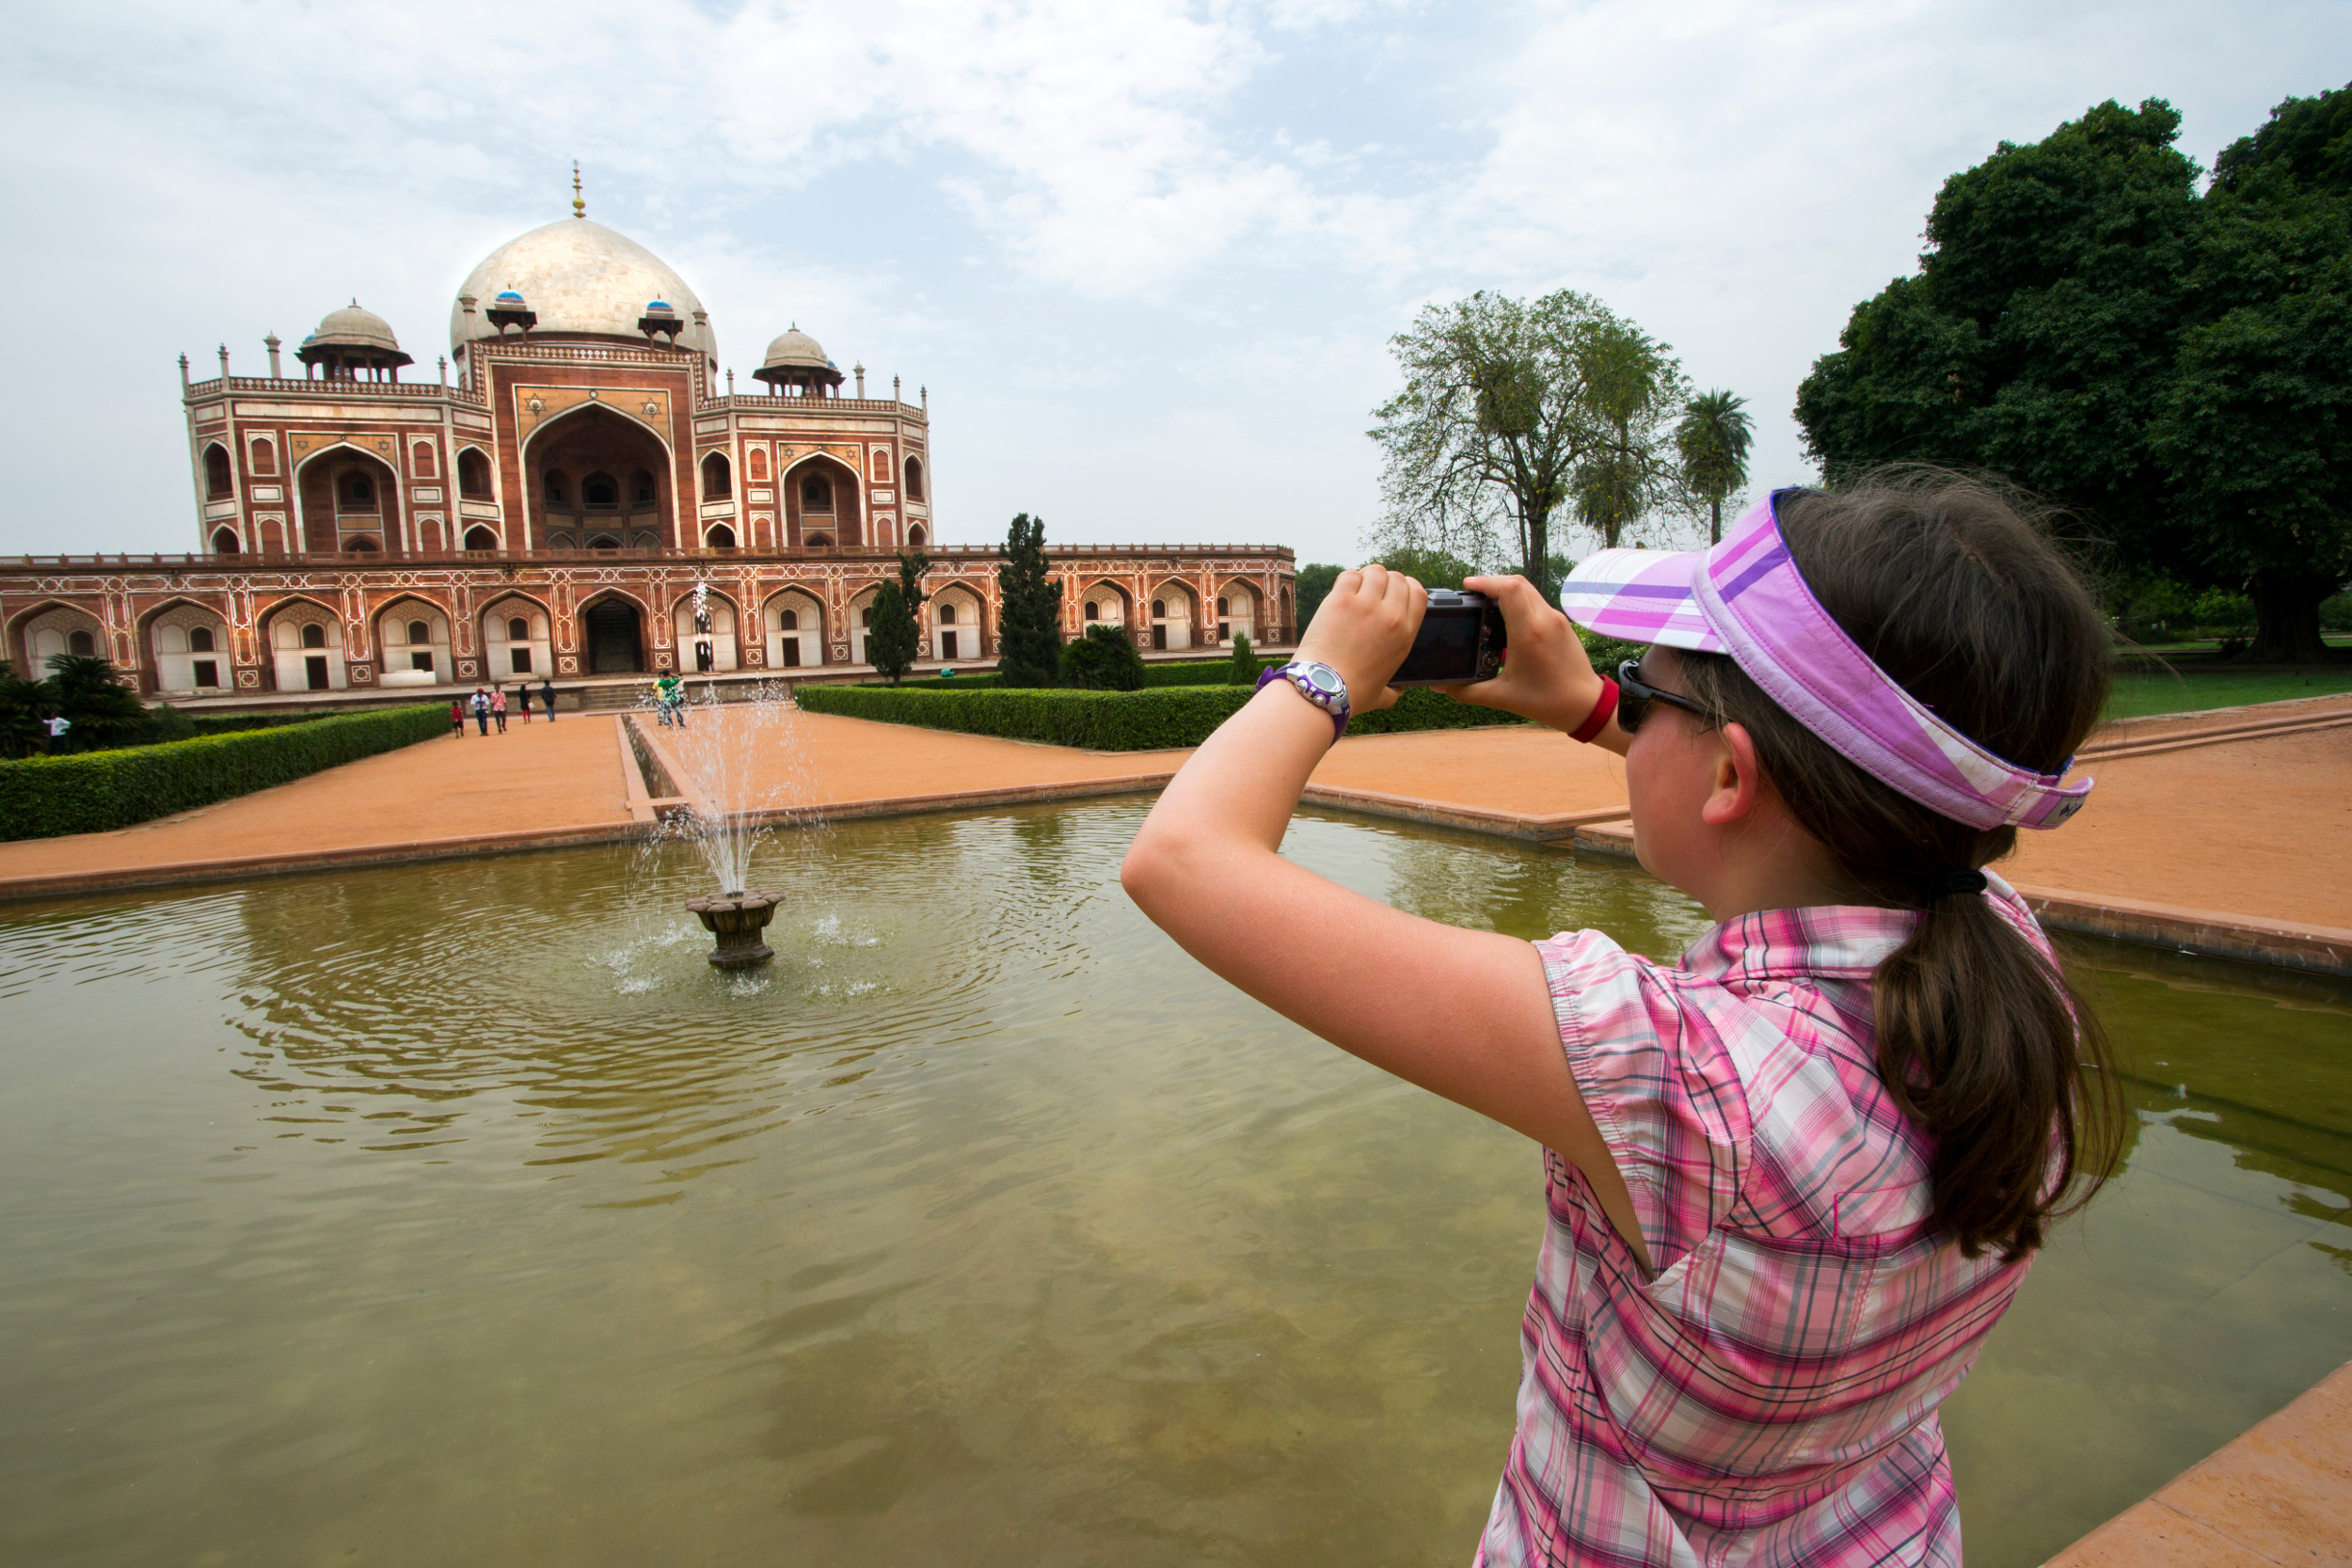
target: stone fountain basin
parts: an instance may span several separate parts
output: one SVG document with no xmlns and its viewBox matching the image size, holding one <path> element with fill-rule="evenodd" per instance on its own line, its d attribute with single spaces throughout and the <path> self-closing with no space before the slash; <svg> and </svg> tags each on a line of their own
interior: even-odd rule
<svg viewBox="0 0 2352 1568">
<path fill-rule="evenodd" d="M 778 890 L 732 891 L 688 900 L 686 906 L 717 939 L 707 962 L 723 969 L 751 967 L 771 960 L 774 954 L 762 936 L 784 895 Z"/>
</svg>

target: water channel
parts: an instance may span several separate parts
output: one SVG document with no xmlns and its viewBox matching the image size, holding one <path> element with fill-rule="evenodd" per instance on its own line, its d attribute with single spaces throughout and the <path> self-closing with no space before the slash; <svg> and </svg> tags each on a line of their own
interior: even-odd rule
<svg viewBox="0 0 2352 1568">
<path fill-rule="evenodd" d="M 1214 982 L 1132 911 L 1114 878 L 1142 805 L 1096 803 L 777 834 L 754 875 L 794 893 L 769 933 L 778 960 L 747 977 L 715 973 L 684 899 L 708 881 L 691 848 L 580 851 L 17 908 L 0 919 L 0 1560 L 54 1563 L 1467 1563 L 1510 1434 L 1518 1322 L 1542 1215 L 1537 1155 L 1514 1135 L 1379 1076 Z M 2134 1066 L 2138 1121 L 2127 1176 L 2051 1246 L 1947 1416 L 1971 1565 L 2033 1565 L 2352 1356 L 2352 989 L 2113 946 L 2087 955 Z M 1302 863 L 1417 913 L 1527 935 L 1594 924 L 1663 955 L 1703 928 L 1696 910 L 1652 880 L 1541 849 L 1337 819 L 1303 818 L 1286 847 Z"/>
</svg>

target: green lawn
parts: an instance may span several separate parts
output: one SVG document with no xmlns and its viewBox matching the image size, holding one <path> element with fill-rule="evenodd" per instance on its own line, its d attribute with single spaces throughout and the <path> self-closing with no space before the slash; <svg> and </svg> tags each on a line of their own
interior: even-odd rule
<svg viewBox="0 0 2352 1568">
<path fill-rule="evenodd" d="M 2352 665 L 2328 670 L 2236 671 L 2199 667 L 2189 660 L 2182 660 L 2178 674 L 2161 672 L 2119 673 L 2106 715 L 2109 720 L 2212 709 L 2352 691 Z"/>
</svg>

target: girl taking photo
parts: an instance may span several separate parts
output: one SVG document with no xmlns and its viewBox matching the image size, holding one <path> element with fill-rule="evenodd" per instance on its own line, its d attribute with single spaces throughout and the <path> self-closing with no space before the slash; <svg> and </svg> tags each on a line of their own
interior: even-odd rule
<svg viewBox="0 0 2352 1568">
<path fill-rule="evenodd" d="M 2016 1291 L 2053 1219 L 2082 1204 L 2114 1163 L 2122 1108 L 2102 1037 L 2074 1001 L 2032 912 L 1987 865 L 2074 813 L 2090 785 L 2064 780 L 2108 692 L 2107 633 L 2092 601 L 2042 529 L 2002 494 L 1954 475 L 1884 474 L 1836 493 L 1778 491 L 1706 552 L 1602 551 L 1574 571 L 1556 611 L 1519 578 L 1470 580 L 1503 607 L 1510 650 L 1500 677 L 1451 691 L 1622 754 L 1640 863 L 1701 904 L 1717 924 L 1673 963 L 1644 958 L 1593 929 L 1534 943 L 1406 916 L 1290 864 L 1277 848 L 1309 775 L 1355 709 L 1383 708 L 1427 600 L 1419 583 L 1375 565 L 1342 575 L 1287 665 L 1183 768 L 1125 858 L 1122 882 L 1144 911 L 1212 971 L 1343 1050 L 1523 1133 L 1542 1146 L 1549 1216 L 1523 1324 L 1516 1429 L 1477 1559 L 1484 1564 L 1959 1564 L 1961 1523 L 1937 1414 Z M 1593 671 L 1568 618 L 1649 649 L 1612 679 Z"/>
</svg>

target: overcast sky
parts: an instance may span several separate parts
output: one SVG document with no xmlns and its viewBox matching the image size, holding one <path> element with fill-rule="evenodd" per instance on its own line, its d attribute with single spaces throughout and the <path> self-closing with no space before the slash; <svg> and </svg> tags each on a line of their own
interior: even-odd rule
<svg viewBox="0 0 2352 1568">
<path fill-rule="evenodd" d="M 0 553 L 192 549 L 199 543 L 174 360 L 264 374 L 263 334 L 295 341 L 352 296 L 387 317 L 429 375 L 460 279 L 496 244 L 567 213 L 571 159 L 582 162 L 591 214 L 663 256 L 701 295 L 739 377 L 792 321 L 883 389 L 894 372 L 931 392 L 940 538 L 991 542 L 1018 509 L 1042 514 L 1054 542 L 1275 542 L 1309 560 L 1352 560 L 1378 505 L 1370 412 L 1396 385 L 1386 344 L 1423 303 L 1486 290 L 1586 290 L 1673 345 L 1693 382 L 1743 395 L 1758 420 L 1757 483 L 1804 478 L 1793 389 L 1859 300 L 1915 265 L 1925 214 L 1942 180 L 2009 140 L 2032 140 L 2102 99 L 2168 98 L 2185 115 L 2182 147 L 2203 165 L 2280 101 L 2352 78 L 2352 5 L 1913 0 L 1455 7 L 1315 0 L 1221 4 L 753 3 L 56 4 L 17 2 L 0 19 L 8 297 L 14 298 Z"/>
</svg>

